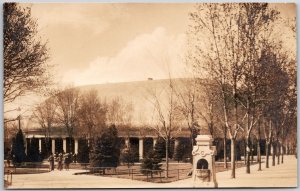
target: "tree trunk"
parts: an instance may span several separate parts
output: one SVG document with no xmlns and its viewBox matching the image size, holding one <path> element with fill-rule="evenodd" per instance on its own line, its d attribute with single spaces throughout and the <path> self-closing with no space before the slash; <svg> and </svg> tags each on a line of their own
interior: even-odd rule
<svg viewBox="0 0 300 191">
<path fill-rule="evenodd" d="M 244 139 L 244 163 L 246 166 L 246 139 Z"/>
<path fill-rule="evenodd" d="M 223 148 L 224 146 L 224 168 L 227 169 L 228 168 L 227 163 L 227 149 L 226 140 L 226 136 L 224 133 L 224 139 L 223 140 L 224 144 Z"/>
<path fill-rule="evenodd" d="M 284 161 L 284 152 L 282 152 L 281 155 L 281 162 L 283 165 Z"/>
<path fill-rule="evenodd" d="M 278 166 L 280 163 L 280 159 L 281 149 L 280 145 L 281 147 L 281 145 L 278 141 L 277 144 L 277 154 L 276 152 L 277 156 L 277 162 Z"/>
<path fill-rule="evenodd" d="M 231 138 L 231 178 L 236 178 L 235 171 L 235 138 Z"/>
<path fill-rule="evenodd" d="M 251 144 L 251 164 L 253 164 L 254 160 L 254 154 L 253 141 Z"/>
<path fill-rule="evenodd" d="M 170 140 L 166 139 L 166 169 L 165 178 L 168 178 L 169 162 L 168 158 L 169 148 L 169 141 Z"/>
<path fill-rule="evenodd" d="M 274 142 L 272 145 L 273 150 L 272 157 L 272 166 L 275 166 L 276 160 L 275 162 L 276 158 L 276 154 L 275 156 L 276 152 L 276 145 Z"/>
<path fill-rule="evenodd" d="M 249 137 L 246 137 L 246 173 L 249 174 L 250 174 L 250 153 L 251 155 L 250 151 L 251 153 L 250 149 L 249 144 L 250 146 L 250 141 Z"/>
<path fill-rule="evenodd" d="M 266 168 L 269 168 L 269 151 L 270 145 L 269 141 L 266 141 L 266 145 L 265 149 L 266 155 Z"/>
<path fill-rule="evenodd" d="M 257 145 L 257 161 L 259 165 L 258 167 L 258 171 L 261 171 L 261 157 L 260 144 L 260 140 L 258 140 Z"/>
</svg>

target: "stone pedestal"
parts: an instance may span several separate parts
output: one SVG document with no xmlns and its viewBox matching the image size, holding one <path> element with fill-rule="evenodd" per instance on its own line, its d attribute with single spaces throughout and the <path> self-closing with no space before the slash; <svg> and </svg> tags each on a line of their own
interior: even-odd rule
<svg viewBox="0 0 300 191">
<path fill-rule="evenodd" d="M 217 188 L 216 174 L 215 165 L 215 158 L 216 150 L 215 146 L 212 146 L 212 137 L 209 135 L 198 135 L 196 139 L 196 146 L 193 147 L 192 156 L 193 154 L 193 173 L 192 177 L 193 181 L 193 186 L 196 187 L 204 187 Z"/>
</svg>

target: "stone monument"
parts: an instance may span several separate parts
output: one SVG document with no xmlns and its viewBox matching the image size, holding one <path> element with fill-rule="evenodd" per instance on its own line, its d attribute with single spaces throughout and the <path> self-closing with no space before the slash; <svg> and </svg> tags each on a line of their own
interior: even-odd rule
<svg viewBox="0 0 300 191">
<path fill-rule="evenodd" d="M 215 146 L 212 146 L 212 139 L 211 135 L 198 135 L 196 138 L 196 144 L 193 148 L 192 154 L 193 156 L 193 175 L 192 173 L 193 185 L 195 187 L 204 187 L 217 188 L 216 174 L 215 165 L 215 158 L 216 150 Z"/>
</svg>

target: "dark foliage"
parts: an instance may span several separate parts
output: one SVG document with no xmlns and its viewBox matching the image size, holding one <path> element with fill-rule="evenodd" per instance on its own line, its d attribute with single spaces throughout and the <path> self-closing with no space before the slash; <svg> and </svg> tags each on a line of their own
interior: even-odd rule
<svg viewBox="0 0 300 191">
<path fill-rule="evenodd" d="M 41 159 L 39 153 L 39 141 L 38 139 L 33 137 L 30 142 L 30 147 L 28 149 L 28 157 L 27 157 L 29 162 L 39 162 Z"/>
<path fill-rule="evenodd" d="M 166 156 L 166 143 L 164 139 L 160 137 L 157 140 L 156 145 L 155 143 L 155 148 L 154 150 L 156 151 L 159 158 L 165 158 Z M 169 146 L 169 158 L 172 158 L 173 157 L 174 145 L 174 141 L 170 141 Z"/>
<path fill-rule="evenodd" d="M 79 139 L 78 142 L 78 152 L 76 160 L 80 163 L 89 163 L 89 150 L 88 141 L 85 139 Z"/>
<path fill-rule="evenodd" d="M 90 154 L 90 162 L 92 167 L 117 167 L 119 162 L 120 152 L 120 143 L 118 137 L 118 132 L 115 126 L 113 124 L 112 126 L 104 130 L 100 137 L 97 138 L 94 145 L 93 146 L 92 152 Z"/>
<path fill-rule="evenodd" d="M 125 163 L 129 169 L 133 164 L 134 166 L 134 162 L 138 160 L 138 151 L 135 149 L 130 148 L 132 147 L 127 148 L 127 147 L 122 150 L 120 158 L 121 162 Z"/>
<path fill-rule="evenodd" d="M 142 161 L 141 168 L 141 173 L 144 174 L 151 174 L 151 178 L 153 176 L 153 172 L 147 170 L 161 170 L 161 166 L 160 162 L 162 161 L 160 157 L 159 156 L 158 152 L 154 150 L 151 150 L 145 157 Z"/>
<path fill-rule="evenodd" d="M 21 129 L 20 128 L 13 140 L 12 155 L 12 159 L 13 163 L 20 163 L 25 161 L 26 160 L 25 147 L 24 141 L 24 137 L 23 133 Z"/>
<path fill-rule="evenodd" d="M 176 148 L 175 149 L 174 157 L 173 158 L 179 162 L 179 161 L 183 161 L 185 162 L 190 161 L 187 159 L 191 159 L 192 155 L 190 154 L 192 153 L 191 148 L 190 140 L 186 138 L 179 138 L 179 142 Z"/>
</svg>

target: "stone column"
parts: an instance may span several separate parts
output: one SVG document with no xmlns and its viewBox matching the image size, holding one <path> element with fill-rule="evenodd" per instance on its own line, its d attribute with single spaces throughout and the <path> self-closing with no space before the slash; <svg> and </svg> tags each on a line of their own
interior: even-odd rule
<svg viewBox="0 0 300 191">
<path fill-rule="evenodd" d="M 39 152 L 42 152 L 42 142 L 41 138 L 37 139 L 39 140 Z"/>
<path fill-rule="evenodd" d="M 55 139 L 53 137 L 51 141 L 52 143 L 51 147 L 52 149 L 52 154 L 55 154 Z"/>
<path fill-rule="evenodd" d="M 129 138 L 125 138 L 125 145 L 128 149 L 130 146 L 130 139 Z"/>
<path fill-rule="evenodd" d="M 74 145 L 75 149 L 74 147 L 75 151 L 74 151 L 77 155 L 78 153 L 78 139 L 74 139 Z"/>
<path fill-rule="evenodd" d="M 179 143 L 179 142 L 178 138 L 175 138 L 174 148 L 176 152 L 176 148 L 178 147 Z M 174 151 L 174 153 L 175 153 L 175 152 Z"/>
<path fill-rule="evenodd" d="M 27 151 L 28 153 L 28 141 L 30 141 L 30 139 L 26 138 L 25 139 L 25 151 L 26 155 L 28 155 Z"/>
<path fill-rule="evenodd" d="M 66 144 L 66 138 L 63 138 L 63 151 L 66 153 L 67 152 L 66 147 L 67 149 Z"/>
<path fill-rule="evenodd" d="M 143 158 L 143 138 L 139 138 L 139 159 L 142 160 Z"/>
<path fill-rule="evenodd" d="M 153 138 L 153 149 L 154 149 L 157 142 L 157 138 Z"/>
</svg>

